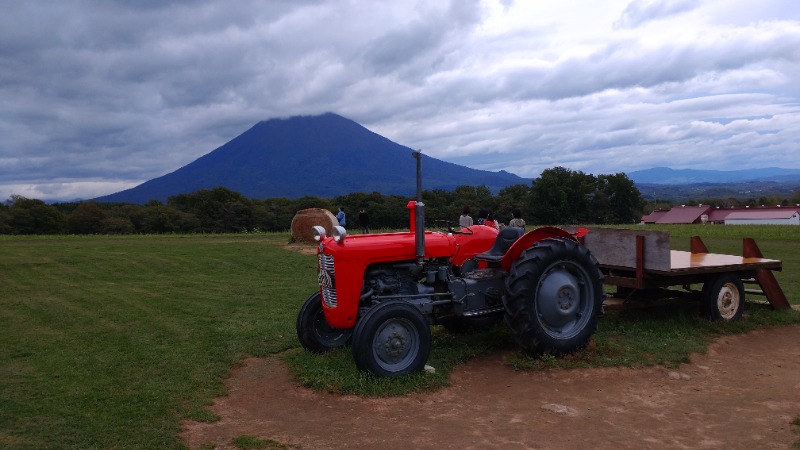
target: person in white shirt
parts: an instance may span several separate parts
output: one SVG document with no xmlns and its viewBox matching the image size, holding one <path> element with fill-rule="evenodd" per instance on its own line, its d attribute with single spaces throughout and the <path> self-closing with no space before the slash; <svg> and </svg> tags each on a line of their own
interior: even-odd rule
<svg viewBox="0 0 800 450">
<path fill-rule="evenodd" d="M 461 228 L 466 228 L 473 225 L 473 220 L 470 214 L 470 210 L 469 206 L 464 206 L 461 216 L 459 218 L 459 224 Z"/>
</svg>

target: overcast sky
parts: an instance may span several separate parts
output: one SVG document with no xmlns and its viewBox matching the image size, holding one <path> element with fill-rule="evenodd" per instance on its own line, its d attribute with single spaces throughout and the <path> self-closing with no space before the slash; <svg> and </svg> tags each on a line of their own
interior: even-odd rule
<svg viewBox="0 0 800 450">
<path fill-rule="evenodd" d="M 420 1 L 186 0 L 90 1 L 0 0 L 0 201 L 13 194 L 42 199 L 92 198 L 125 189 L 172 171 L 219 147 L 263 119 L 332 112 L 345 116 L 390 139 L 437 158 L 478 169 L 503 170 L 534 179 L 545 169 L 559 166 L 594 174 L 629 172 L 658 166 L 731 170 L 753 167 L 800 168 L 800 7 L 797 0 L 552 0 Z"/>
</svg>

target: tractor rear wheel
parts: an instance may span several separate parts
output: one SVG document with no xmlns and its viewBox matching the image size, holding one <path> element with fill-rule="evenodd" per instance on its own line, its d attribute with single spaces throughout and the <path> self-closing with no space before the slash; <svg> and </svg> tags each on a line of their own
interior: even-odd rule
<svg viewBox="0 0 800 450">
<path fill-rule="evenodd" d="M 299 312 L 296 322 L 296 330 L 298 339 L 303 347 L 307 350 L 317 353 L 323 353 L 342 346 L 346 345 L 350 339 L 352 334 L 352 329 L 341 329 L 330 326 L 324 316 L 321 297 L 318 291 L 309 297 L 304 303 Z"/>
<path fill-rule="evenodd" d="M 430 353 L 432 337 L 428 320 L 417 308 L 403 301 L 387 301 L 370 308 L 358 322 L 354 330 L 352 345 L 353 356 L 358 368 L 379 377 L 395 377 L 422 370 Z"/>
<path fill-rule="evenodd" d="M 549 354 L 555 356 L 572 353 L 587 346 L 591 335 L 597 330 L 597 321 L 602 314 L 603 290 L 603 277 L 597 261 L 585 247 L 574 241 L 566 239 L 544 239 L 523 252 L 513 265 L 506 281 L 506 291 L 503 299 L 506 310 L 505 321 L 517 341 L 526 352 L 535 355 Z"/>
</svg>

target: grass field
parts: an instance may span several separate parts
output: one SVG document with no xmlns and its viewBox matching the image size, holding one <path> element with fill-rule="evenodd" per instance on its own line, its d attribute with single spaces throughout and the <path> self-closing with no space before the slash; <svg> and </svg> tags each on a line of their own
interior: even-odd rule
<svg viewBox="0 0 800 450">
<path fill-rule="evenodd" d="M 374 379 L 355 371 L 348 349 L 321 356 L 300 351 L 294 330 L 295 314 L 306 297 L 316 289 L 316 258 L 286 248 L 288 234 L 92 237 L 0 237 L 0 448 L 40 449 L 51 448 L 183 448 L 178 435 L 181 419 L 214 420 L 204 407 L 224 392 L 223 377 L 244 357 L 280 354 L 302 382 L 319 389 L 374 395 L 391 395 L 443 386 L 451 369 L 462 361 L 499 347 L 514 348 L 501 326 L 482 334 L 452 335 L 436 328 L 430 364 L 438 369 L 435 375 L 417 374 L 398 380 Z M 729 326 L 702 321 L 694 304 L 606 314 L 592 348 L 566 359 L 534 360 L 518 353 L 508 361 L 519 368 L 614 365 L 678 364 L 721 333 L 735 333 L 773 324 L 800 322 L 800 313 L 794 311 L 774 312 L 762 305 L 752 303 L 743 322 Z M 800 303 L 800 227 L 670 226 L 673 249 L 688 249 L 689 235 L 702 235 L 711 252 L 741 254 L 741 237 L 755 237 L 766 257 L 784 260 L 784 270 L 776 274 L 791 303 Z"/>
</svg>

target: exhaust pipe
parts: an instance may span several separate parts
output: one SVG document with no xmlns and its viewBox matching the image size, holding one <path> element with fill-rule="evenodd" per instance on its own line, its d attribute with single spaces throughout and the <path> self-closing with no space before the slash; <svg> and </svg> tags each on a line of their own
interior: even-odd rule
<svg viewBox="0 0 800 450">
<path fill-rule="evenodd" d="M 425 251 L 424 209 L 424 204 L 422 201 L 422 188 L 421 165 L 422 154 L 420 149 L 419 151 L 413 152 L 412 154 L 416 160 L 416 201 L 414 209 L 415 213 L 415 237 L 416 255 L 418 264 L 422 265 L 424 261 Z"/>
</svg>

